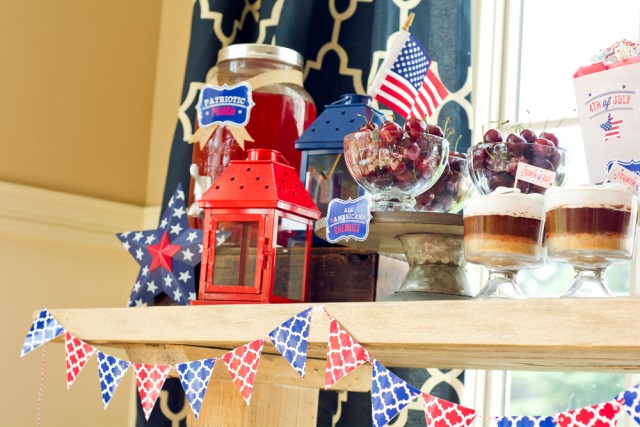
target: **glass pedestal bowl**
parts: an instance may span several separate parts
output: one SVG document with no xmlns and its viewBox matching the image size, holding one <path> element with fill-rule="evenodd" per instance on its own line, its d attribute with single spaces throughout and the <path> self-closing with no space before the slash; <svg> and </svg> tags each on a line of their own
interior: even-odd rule
<svg viewBox="0 0 640 427">
<path fill-rule="evenodd" d="M 499 189 L 492 194 L 475 196 L 466 201 L 464 211 L 464 254 L 467 261 L 485 266 L 488 270 L 488 279 L 476 297 L 480 299 L 491 298 L 520 299 L 526 298 L 515 281 L 517 273 L 521 268 L 538 266 L 544 262 L 544 249 L 542 245 L 543 230 L 544 200 L 543 196 L 536 194 L 524 195 L 516 189 Z"/>
<path fill-rule="evenodd" d="M 444 168 L 443 173 L 433 186 L 424 192 L 415 197 L 416 201 L 415 210 L 420 211 L 447 213 L 458 213 L 462 208 L 465 202 L 474 192 L 474 187 L 469 174 L 468 164 L 467 158 L 465 153 L 450 152 L 447 163 Z"/>
<path fill-rule="evenodd" d="M 480 143 L 469 148 L 468 152 L 470 176 L 479 194 L 488 194 L 500 187 L 512 188 L 515 184 L 522 194 L 537 193 L 544 194 L 547 189 L 521 180 L 516 183 L 515 179 L 518 163 L 523 162 L 556 173 L 553 186 L 563 186 L 566 175 L 567 158 L 566 149 L 524 142 L 500 142 L 496 143 Z"/>
<path fill-rule="evenodd" d="M 398 143 L 389 143 L 382 139 L 379 130 L 363 131 L 348 134 L 344 139 L 344 152 L 346 166 L 356 182 L 371 195 L 371 211 L 415 211 L 415 196 L 425 191 L 435 184 L 442 173 L 448 157 L 449 144 L 446 139 L 426 133 L 409 137 L 406 133 Z"/>
<path fill-rule="evenodd" d="M 574 281 L 569 288 L 561 297 L 609 297 L 613 296 L 604 278 L 604 272 L 608 266 L 631 260 L 634 252 L 638 199 L 632 192 L 619 184 L 604 184 L 606 185 L 587 186 L 550 191 L 547 195 L 545 230 L 545 237 L 548 256 L 558 261 L 569 263 L 574 267 L 575 273 Z"/>
</svg>

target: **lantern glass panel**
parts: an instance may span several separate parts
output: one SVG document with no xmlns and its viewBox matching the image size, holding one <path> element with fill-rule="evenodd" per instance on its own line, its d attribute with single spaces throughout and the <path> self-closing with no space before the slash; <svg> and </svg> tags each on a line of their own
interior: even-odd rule
<svg viewBox="0 0 640 427">
<path fill-rule="evenodd" d="M 359 193 L 359 187 L 350 174 L 346 166 L 343 153 L 323 154 L 317 154 L 309 153 L 307 175 L 305 182 L 309 193 L 323 216 L 326 216 L 328 205 L 331 200 L 335 198 L 346 200 L 350 198 L 354 199 L 358 197 Z"/>
<path fill-rule="evenodd" d="M 216 224 L 216 235 L 224 239 L 215 249 L 213 280 L 213 284 L 217 286 L 244 287 L 255 287 L 256 261 L 258 250 L 258 243 L 259 221 L 243 221 L 239 222 L 219 221 Z"/>
<path fill-rule="evenodd" d="M 274 282 L 273 295 L 299 301 L 303 300 L 302 289 L 304 277 L 305 265 L 306 255 L 305 257 L 307 238 L 307 223 L 300 222 L 296 220 L 278 217 L 275 277 Z"/>
</svg>

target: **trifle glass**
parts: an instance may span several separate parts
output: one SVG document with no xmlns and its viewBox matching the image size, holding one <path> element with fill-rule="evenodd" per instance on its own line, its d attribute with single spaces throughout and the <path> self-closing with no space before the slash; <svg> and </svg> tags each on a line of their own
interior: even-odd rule
<svg viewBox="0 0 640 427">
<path fill-rule="evenodd" d="M 546 212 L 545 235 L 547 251 L 551 258 L 571 264 L 575 270 L 575 276 L 572 285 L 561 297 L 609 297 L 613 296 L 604 278 L 604 271 L 610 265 L 627 261 L 632 259 L 634 250 L 638 200 L 636 195 L 621 184 L 608 183 L 601 185 L 594 185 L 552 190 L 546 194 L 545 207 Z"/>
<path fill-rule="evenodd" d="M 521 299 L 525 297 L 516 282 L 516 274 L 521 268 L 536 266 L 544 261 L 544 251 L 542 244 L 544 225 L 544 197 L 539 194 L 523 194 L 517 189 L 505 188 L 501 187 L 492 193 L 473 197 L 467 200 L 464 209 L 464 249 L 465 259 L 469 262 L 483 265 L 488 269 L 489 278 L 475 298 L 504 298 Z"/>
</svg>

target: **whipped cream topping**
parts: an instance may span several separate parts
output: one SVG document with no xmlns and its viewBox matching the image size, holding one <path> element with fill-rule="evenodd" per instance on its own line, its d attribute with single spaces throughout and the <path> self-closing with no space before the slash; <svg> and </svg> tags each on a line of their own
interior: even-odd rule
<svg viewBox="0 0 640 427">
<path fill-rule="evenodd" d="M 579 208 L 583 207 L 602 208 L 630 211 L 638 202 L 637 196 L 630 190 L 621 184 L 615 183 L 607 183 L 599 185 L 584 185 L 575 187 L 561 188 L 552 188 L 547 191 L 545 197 L 545 210 L 551 210 L 563 207 L 566 208 Z"/>
<path fill-rule="evenodd" d="M 484 215 L 500 215 L 540 219 L 544 217 L 544 197 L 540 194 L 522 194 L 518 188 L 510 188 L 500 187 L 493 192 L 487 195 L 479 195 L 472 197 L 466 201 L 463 211 L 464 217 Z"/>
</svg>

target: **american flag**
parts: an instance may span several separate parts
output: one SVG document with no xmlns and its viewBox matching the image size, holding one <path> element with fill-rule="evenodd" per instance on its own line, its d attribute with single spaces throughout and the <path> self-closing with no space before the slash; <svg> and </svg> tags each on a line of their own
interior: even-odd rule
<svg viewBox="0 0 640 427">
<path fill-rule="evenodd" d="M 385 60 L 381 66 L 369 90 L 369 95 L 391 108 L 392 110 L 406 118 L 412 115 L 422 117 L 432 115 L 449 93 L 431 68 L 431 60 L 426 50 L 419 40 L 406 31 L 402 31 L 397 37 Z"/>
<path fill-rule="evenodd" d="M 624 120 L 614 120 L 611 114 L 609 112 L 608 117 L 606 122 L 599 126 L 605 131 L 605 141 L 615 137 L 620 138 L 619 132 L 619 128 L 623 121 Z"/>
</svg>

